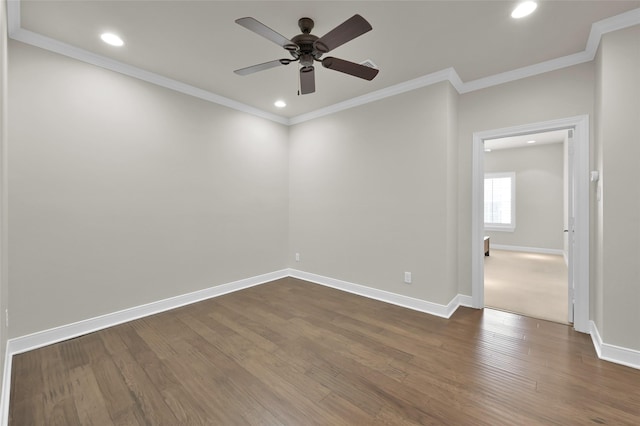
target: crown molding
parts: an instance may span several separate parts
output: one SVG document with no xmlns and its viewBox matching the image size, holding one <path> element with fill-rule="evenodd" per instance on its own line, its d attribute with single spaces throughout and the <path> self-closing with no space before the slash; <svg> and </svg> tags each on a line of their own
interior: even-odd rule
<svg viewBox="0 0 640 426">
<path fill-rule="evenodd" d="M 595 57 L 602 35 L 636 25 L 640 24 L 640 7 L 621 14 L 595 22 L 592 26 L 585 51 L 590 53 L 592 59 Z"/>
<path fill-rule="evenodd" d="M 584 51 L 532 65 L 466 82 L 462 81 L 454 68 L 449 68 L 420 77 L 310 112 L 289 118 L 271 113 L 187 84 L 155 73 L 132 66 L 21 28 L 20 23 L 20 0 L 8 0 L 7 7 L 9 37 L 16 40 L 123 74 L 204 100 L 289 126 L 297 124 L 416 89 L 447 81 L 461 94 L 483 89 L 591 61 L 594 59 L 603 34 L 640 24 L 640 8 L 636 9 L 593 23 Z"/>
<path fill-rule="evenodd" d="M 7 29 L 9 37 L 13 38 L 12 37 L 15 32 L 20 29 L 21 19 L 21 5 L 20 0 L 7 0 Z"/>
<path fill-rule="evenodd" d="M 594 57 L 589 57 L 589 54 L 585 51 L 562 57 L 509 71 L 478 79 L 463 83 L 459 91 L 460 94 L 467 93 L 530 77 L 591 61 Z"/>
<path fill-rule="evenodd" d="M 297 124 L 347 109 L 366 104 L 382 99 L 445 81 L 453 82 L 454 81 L 462 83 L 456 72 L 452 67 L 444 70 L 436 72 L 411 80 L 385 88 L 320 109 L 304 114 L 293 117 L 289 120 L 290 125 Z M 458 87 L 455 88 L 459 91 Z"/>
<path fill-rule="evenodd" d="M 132 77 L 201 99 L 283 124 L 289 125 L 288 119 L 216 94 L 164 76 L 118 61 L 114 60 L 31 31 L 19 28 L 12 33 L 10 37 L 15 40 L 57 53 Z"/>
<path fill-rule="evenodd" d="M 466 82 L 462 81 L 454 68 L 450 68 L 392 86 L 308 113 L 290 118 L 290 125 L 297 124 L 350 108 L 361 105 L 437 83 L 448 80 L 460 95 L 521 79 L 592 61 L 595 57 L 602 35 L 606 33 L 640 24 L 640 8 L 596 22 L 592 25 L 586 48 L 584 51 L 517 69 Z"/>
</svg>

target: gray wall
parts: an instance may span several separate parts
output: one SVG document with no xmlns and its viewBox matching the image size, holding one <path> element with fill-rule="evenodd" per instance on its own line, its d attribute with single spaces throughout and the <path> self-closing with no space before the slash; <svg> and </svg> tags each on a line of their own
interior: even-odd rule
<svg viewBox="0 0 640 426">
<path fill-rule="evenodd" d="M 485 231 L 486 235 L 490 236 L 492 244 L 544 249 L 563 250 L 564 198 L 564 156 L 562 143 L 495 150 L 484 154 L 484 172 L 516 172 L 516 226 L 514 232 L 494 231 Z"/>
<path fill-rule="evenodd" d="M 640 25 L 627 29 L 607 34 L 602 39 L 596 63 L 596 149 L 597 167 L 601 172 L 601 178 L 598 184 L 602 199 L 597 204 L 594 252 L 596 257 L 595 266 L 595 320 L 604 342 L 640 351 L 640 187 L 638 183 L 638 167 L 640 156 L 640 140 L 638 129 L 640 118 Z"/>
<path fill-rule="evenodd" d="M 9 217 L 11 228 L 9 237 L 11 338 L 209 287 L 286 268 L 288 222 L 288 128 L 278 124 L 203 101 L 33 47 L 10 42 L 9 65 L 11 119 L 9 129 Z"/>
<path fill-rule="evenodd" d="M 456 216 L 457 155 L 455 143 L 455 114 L 457 95 L 448 82 L 431 86 L 293 126 L 290 132 L 290 248 L 290 267 L 445 305 L 457 294 L 456 235 L 457 229 Z M 413 284 L 403 283 L 403 271 L 413 272 Z M 293 261 L 295 251 L 301 254 L 300 262 Z"/>
</svg>

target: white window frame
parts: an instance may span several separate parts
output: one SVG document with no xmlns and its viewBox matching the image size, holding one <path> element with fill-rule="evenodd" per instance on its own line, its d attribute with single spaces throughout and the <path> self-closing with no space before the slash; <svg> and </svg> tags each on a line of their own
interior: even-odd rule
<svg viewBox="0 0 640 426">
<path fill-rule="evenodd" d="M 490 223 L 484 222 L 484 229 L 488 231 L 493 231 L 514 232 L 516 225 L 516 172 L 501 172 L 499 173 L 484 173 L 483 187 L 484 189 L 484 182 L 488 179 L 503 178 L 507 177 L 511 179 L 511 224 L 506 224 Z"/>
</svg>

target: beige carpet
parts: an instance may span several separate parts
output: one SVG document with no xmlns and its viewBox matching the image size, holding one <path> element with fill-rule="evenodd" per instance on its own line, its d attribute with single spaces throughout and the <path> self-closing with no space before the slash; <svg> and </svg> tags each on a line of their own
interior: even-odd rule
<svg viewBox="0 0 640 426">
<path fill-rule="evenodd" d="M 568 319 L 567 269 L 562 255 L 552 255 L 499 250 L 492 249 L 489 257 L 485 256 L 485 265 L 484 288 L 485 306 L 547 320 L 563 323 L 567 323 Z"/>
</svg>

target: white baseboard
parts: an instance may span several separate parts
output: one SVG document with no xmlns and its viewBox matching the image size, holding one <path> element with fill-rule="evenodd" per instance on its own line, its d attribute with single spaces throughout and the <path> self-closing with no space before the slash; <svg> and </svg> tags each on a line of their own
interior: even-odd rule
<svg viewBox="0 0 640 426">
<path fill-rule="evenodd" d="M 288 276 L 288 269 L 273 272 L 216 286 L 201 290 L 138 306 L 46 330 L 11 339 L 7 343 L 8 353 L 14 355 L 48 345 L 97 331 L 106 328 L 169 310 L 244 289 Z"/>
<path fill-rule="evenodd" d="M 9 348 L 7 344 L 4 362 L 4 366 L 1 391 L 2 393 L 0 396 L 0 424 L 3 426 L 8 426 L 9 412 L 10 393 L 11 383 L 12 361 L 12 356 L 9 352 Z"/>
<path fill-rule="evenodd" d="M 9 404 L 11 381 L 12 357 L 17 354 L 90 333 L 113 326 L 144 317 L 233 292 L 290 276 L 287 269 L 264 274 L 224 284 L 123 310 L 19 337 L 7 340 L 4 370 L 2 382 L 2 394 L 0 398 L 0 424 L 4 426 L 8 424 Z"/>
<path fill-rule="evenodd" d="M 459 306 L 471 306 L 471 296 L 467 296 L 458 294 L 446 305 L 439 304 L 418 299 L 349 282 L 323 276 L 293 269 L 289 269 L 289 275 L 292 277 L 319 284 L 369 298 L 396 305 L 437 316 L 445 318 L 449 318 Z"/>
<path fill-rule="evenodd" d="M 442 305 L 331 278 L 292 269 L 286 269 L 269 273 L 154 302 L 66 325 L 11 339 L 7 343 L 0 401 L 0 424 L 4 426 L 8 424 L 12 363 L 12 357 L 17 354 L 66 340 L 103 329 L 137 319 L 240 290 L 290 276 L 393 304 L 445 318 L 449 318 L 459 306 L 471 306 L 471 296 L 457 294 L 448 305 Z"/>
<path fill-rule="evenodd" d="M 457 298 L 457 302 L 459 306 L 469 307 L 473 307 L 472 304 L 472 296 L 471 296 L 459 294 L 455 297 Z"/>
<path fill-rule="evenodd" d="M 500 250 L 513 251 L 533 253 L 547 254 L 560 255 L 564 256 L 565 254 L 562 249 L 554 249 L 542 248 L 530 247 L 518 246 L 495 244 L 491 243 L 490 249 L 496 249 Z"/>
<path fill-rule="evenodd" d="M 601 359 L 633 368 L 640 369 L 640 351 L 630 349 L 614 345 L 608 344 L 603 342 L 596 325 L 594 321 L 590 321 L 590 333 L 597 355 Z"/>
<path fill-rule="evenodd" d="M 286 277 L 293 277 L 414 310 L 449 319 L 459 306 L 472 307 L 472 296 L 458 294 L 446 305 L 430 302 L 353 283 L 293 269 L 284 269 L 273 272 L 158 301 L 43 331 L 11 339 L 7 343 L 0 400 L 0 425 L 8 425 L 10 388 L 11 384 L 12 357 L 17 354 L 93 332 L 116 325 L 179 307 L 244 289 Z M 635 368 L 640 370 L 640 351 L 603 343 L 595 323 L 590 320 L 590 331 L 595 349 L 600 359 Z"/>
<path fill-rule="evenodd" d="M 130 308 L 96 317 L 14 338 L 8 340 L 6 351 L 8 360 L 14 355 L 77 337 L 120 324 L 194 303 L 290 276 L 393 304 L 445 318 L 449 318 L 459 306 L 471 306 L 471 296 L 457 294 L 447 305 L 443 305 L 340 280 L 335 279 L 293 269 L 284 269 L 273 272 L 236 281 Z"/>
<path fill-rule="evenodd" d="M 261 284 L 289 276 L 288 271 L 284 269 L 282 270 L 232 282 L 138 306 L 54 328 L 11 339 L 7 343 L 9 353 L 13 355 L 90 333 L 116 325 L 183 306 L 219 296 Z"/>
</svg>

